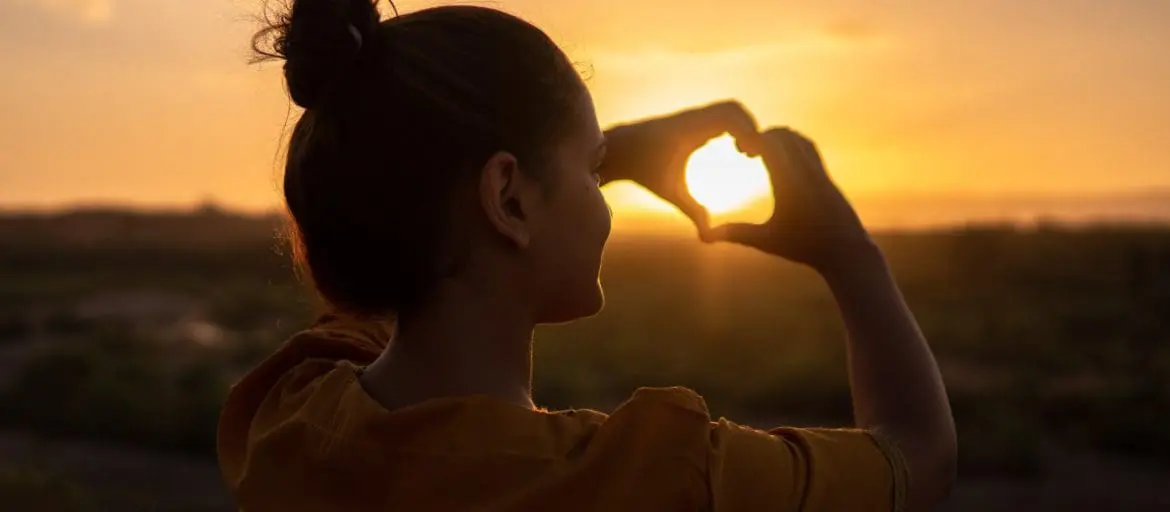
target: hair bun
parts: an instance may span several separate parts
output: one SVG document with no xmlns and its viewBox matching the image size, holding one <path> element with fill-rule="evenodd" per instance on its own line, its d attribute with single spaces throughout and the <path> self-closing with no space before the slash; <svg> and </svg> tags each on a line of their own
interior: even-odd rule
<svg viewBox="0 0 1170 512">
<path fill-rule="evenodd" d="M 284 73 L 289 93 L 295 103 L 307 109 L 319 107 L 352 69 L 362 52 L 376 34 L 380 17 L 375 0 L 292 0 L 290 5 L 275 17 L 270 16 L 268 26 L 255 37 L 253 45 L 260 58 L 281 58 L 285 60 Z"/>
</svg>

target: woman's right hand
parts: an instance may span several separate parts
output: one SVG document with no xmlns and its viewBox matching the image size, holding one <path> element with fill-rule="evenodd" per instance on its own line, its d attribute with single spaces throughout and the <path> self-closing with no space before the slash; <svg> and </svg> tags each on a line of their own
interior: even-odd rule
<svg viewBox="0 0 1170 512">
<path fill-rule="evenodd" d="M 763 134 L 761 151 L 771 178 L 775 203 L 773 215 L 764 224 L 729 224 L 712 229 L 710 238 L 740 243 L 813 267 L 825 278 L 842 314 L 848 334 L 849 371 L 855 426 L 877 433 L 894 442 L 911 476 L 906 493 L 907 510 L 929 510 L 943 500 L 954 484 L 957 452 L 955 429 L 945 387 L 930 347 L 911 313 L 880 251 L 870 238 L 848 201 L 832 182 L 813 143 L 789 129 L 772 129 Z"/>
<path fill-rule="evenodd" d="M 716 227 L 707 234 L 706 241 L 728 241 L 748 246 L 810 266 L 819 271 L 827 271 L 847 260 L 858 251 L 873 251 L 874 245 L 851 205 L 832 181 L 814 144 L 802 135 L 787 128 L 774 128 L 762 133 L 761 152 L 770 177 L 775 209 L 770 218 L 762 224 L 731 223 Z"/>
</svg>

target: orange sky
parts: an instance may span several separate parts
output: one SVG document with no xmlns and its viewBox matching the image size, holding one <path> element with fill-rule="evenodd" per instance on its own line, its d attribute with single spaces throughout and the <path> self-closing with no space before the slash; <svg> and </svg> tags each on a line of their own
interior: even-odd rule
<svg viewBox="0 0 1170 512">
<path fill-rule="evenodd" d="M 516 12 L 544 28 L 586 67 L 603 124 L 729 97 L 740 98 L 766 124 L 793 125 L 818 141 L 835 176 L 850 195 L 919 193 L 974 194 L 1015 193 L 1092 194 L 1170 185 L 1170 2 L 1152 0 L 891 1 L 831 0 L 797 2 L 772 0 L 505 0 L 477 3 Z M 246 45 L 260 0 L 4 0 L 0 10 L 0 207 L 51 206 L 79 202 L 127 202 L 152 206 L 190 204 L 208 196 L 235 207 L 262 208 L 276 204 L 277 153 L 290 106 L 281 89 L 278 66 L 248 67 Z M 618 213 L 655 206 L 634 190 L 608 191 Z M 399 7 L 408 10 L 440 2 L 402 1 Z"/>
</svg>

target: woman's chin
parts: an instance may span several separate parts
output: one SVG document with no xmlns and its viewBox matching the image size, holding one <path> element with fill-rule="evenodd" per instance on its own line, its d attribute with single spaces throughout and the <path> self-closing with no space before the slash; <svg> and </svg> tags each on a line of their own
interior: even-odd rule
<svg viewBox="0 0 1170 512">
<path fill-rule="evenodd" d="M 560 295 L 554 300 L 554 304 L 539 317 L 538 323 L 547 324 L 567 323 L 576 320 L 593 316 L 597 314 L 603 309 L 605 301 L 602 287 L 598 281 L 590 290 L 577 293 L 565 293 Z"/>
</svg>

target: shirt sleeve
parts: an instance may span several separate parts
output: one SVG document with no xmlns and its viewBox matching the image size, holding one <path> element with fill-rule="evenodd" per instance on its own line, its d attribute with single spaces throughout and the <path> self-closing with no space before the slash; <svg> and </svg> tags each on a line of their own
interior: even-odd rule
<svg viewBox="0 0 1170 512">
<path fill-rule="evenodd" d="M 899 511 L 903 510 L 909 475 L 898 448 L 875 433 L 856 429 L 820 429 L 780 428 L 767 432 L 738 425 L 726 420 L 711 423 L 711 450 L 707 471 L 711 508 L 715 512 L 735 512 L 753 510 L 796 510 L 808 512 L 851 511 Z"/>
</svg>

